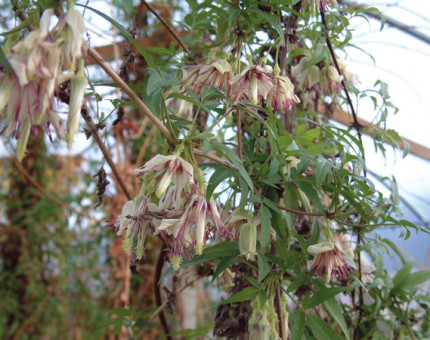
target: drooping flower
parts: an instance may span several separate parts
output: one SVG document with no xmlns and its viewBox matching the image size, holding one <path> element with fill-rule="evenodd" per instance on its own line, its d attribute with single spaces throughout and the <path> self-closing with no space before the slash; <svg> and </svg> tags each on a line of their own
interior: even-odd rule
<svg viewBox="0 0 430 340">
<path fill-rule="evenodd" d="M 274 79 L 274 85 L 267 97 L 266 101 L 268 105 L 272 107 L 275 112 L 285 112 L 291 109 L 295 104 L 300 102 L 299 98 L 295 95 L 294 90 L 294 86 L 290 80 L 287 76 L 275 76 Z"/>
<path fill-rule="evenodd" d="M 157 186 L 156 195 L 160 198 L 167 190 L 171 182 L 175 187 L 174 195 L 172 200 L 180 199 L 180 193 L 184 190 L 186 185 L 192 183 L 193 179 L 193 168 L 191 164 L 180 157 L 176 155 L 162 156 L 164 155 L 156 155 L 143 166 L 135 171 L 136 176 L 140 177 L 150 173 L 154 173 L 151 178 L 158 178 L 163 172 L 164 174 Z"/>
<path fill-rule="evenodd" d="M 72 78 L 74 74 L 76 58 L 81 57 L 82 35 L 85 28 L 81 19 L 79 30 L 80 35 L 79 39 L 76 33 L 66 39 L 60 38 L 63 28 L 77 30 L 76 18 L 80 15 L 71 8 L 50 32 L 50 19 L 53 14 L 53 9 L 48 9 L 43 12 L 39 25 L 39 29 L 33 31 L 22 40 L 12 47 L 11 51 L 6 56 L 14 72 L 8 71 L 0 67 L 0 118 L 2 125 L 0 132 L 7 137 L 13 137 L 17 139 L 17 157 L 21 160 L 25 153 L 30 133 L 36 134 L 40 125 L 51 138 L 50 126 L 53 126 L 59 138 L 63 139 L 65 135 L 62 120 L 58 115 L 56 107 L 55 93 L 59 85 Z M 72 137 L 70 131 L 76 131 L 78 122 L 76 118 L 68 121 L 67 132 Z M 73 62 L 68 65 L 64 65 L 65 55 L 65 49 Z M 83 96 L 76 96 L 73 102 L 79 104 L 77 98 Z M 67 49 L 66 45 L 70 45 Z"/>
<path fill-rule="evenodd" d="M 69 104 L 69 111 L 67 121 L 67 138 L 69 150 L 72 146 L 74 136 L 78 130 L 80 113 L 82 108 L 85 89 L 88 82 L 83 70 L 84 66 L 84 62 L 82 58 L 79 64 L 79 68 L 77 73 L 72 77 L 71 82 L 71 94 Z"/>
<path fill-rule="evenodd" d="M 292 67 L 291 72 L 292 76 L 298 80 L 298 84 L 299 88 L 306 89 L 311 89 L 315 87 L 319 83 L 320 77 L 320 70 L 317 65 L 313 65 L 308 69 L 305 68 L 306 64 L 311 60 L 307 57 L 303 57 L 298 64 Z"/>
<path fill-rule="evenodd" d="M 325 277 L 327 281 L 334 281 L 336 277 L 343 278 L 347 278 L 347 272 L 352 272 L 352 269 L 349 265 L 345 259 L 343 251 L 335 244 L 331 242 L 322 242 L 310 246 L 307 248 L 307 252 L 317 256 L 316 257 L 312 265 L 311 269 L 315 271 L 315 275 L 322 277 Z"/>
<path fill-rule="evenodd" d="M 274 79 L 275 77 L 272 73 L 270 66 L 264 66 L 254 65 L 256 66 L 247 67 L 239 74 L 230 80 L 231 90 L 230 88 L 229 96 L 234 102 L 239 102 L 245 99 L 251 101 L 255 104 L 261 104 L 263 100 L 265 100 L 274 85 Z"/>
<path fill-rule="evenodd" d="M 65 26 L 65 34 L 66 32 L 65 42 L 62 46 L 64 57 L 65 55 L 66 62 L 73 66 L 76 60 L 82 57 L 83 35 L 86 29 L 85 28 L 84 21 L 81 13 L 77 11 L 72 7 L 66 12 L 64 16 L 64 20 L 60 19 L 60 24 L 64 22 Z"/>
<path fill-rule="evenodd" d="M 227 60 L 223 59 L 218 59 L 209 64 L 201 64 L 186 66 L 183 69 L 183 80 L 181 87 L 185 89 L 188 88 L 200 95 L 204 88 L 216 87 L 219 90 L 228 88 L 229 81 L 232 75 L 231 66 Z"/>
<path fill-rule="evenodd" d="M 121 236 L 124 232 L 126 233 L 123 242 L 123 247 L 125 251 L 129 251 L 134 248 L 135 250 L 136 258 L 139 260 L 144 256 L 144 244 L 148 229 L 151 222 L 151 218 L 145 215 L 149 211 L 154 211 L 154 205 L 148 202 L 146 197 L 138 195 L 134 200 L 130 200 L 124 205 L 120 215 L 112 224 L 117 231 L 117 235 Z"/>
<path fill-rule="evenodd" d="M 61 51 L 57 42 L 52 42 L 47 34 L 52 10 L 46 10 L 42 16 L 40 23 L 40 29 L 32 32 L 22 41 L 16 44 L 7 58 L 13 69 L 13 73 L 0 69 L 0 118 L 4 119 L 4 126 L 1 132 L 7 137 L 15 137 L 18 141 L 18 159 L 21 160 L 24 156 L 30 132 L 37 133 L 37 126 L 41 126 L 47 130 L 50 124 L 54 125 L 56 131 L 62 136 L 61 122 L 57 119 L 52 119 L 51 111 L 55 112 L 56 108 L 54 94 L 57 83 L 57 78 L 61 72 Z"/>
<path fill-rule="evenodd" d="M 193 104 L 190 102 L 186 100 L 179 98 L 170 98 L 166 100 L 166 105 L 168 110 L 174 114 L 186 120 L 192 120 L 193 118 Z"/>
<path fill-rule="evenodd" d="M 256 252 L 257 238 L 257 230 L 256 226 L 252 223 L 244 223 L 241 228 L 239 238 L 239 248 L 241 255 L 245 256 L 247 260 L 254 257 L 258 253 Z"/>
</svg>

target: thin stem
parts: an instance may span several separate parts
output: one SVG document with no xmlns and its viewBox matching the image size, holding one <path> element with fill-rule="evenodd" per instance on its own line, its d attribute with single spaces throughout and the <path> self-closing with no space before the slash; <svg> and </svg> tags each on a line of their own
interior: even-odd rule
<svg viewBox="0 0 430 340">
<path fill-rule="evenodd" d="M 356 130 L 360 142 L 362 145 L 362 137 L 360 129 L 363 127 L 358 120 L 350 95 L 343 77 L 342 78 L 341 83 L 349 106 L 350 108 L 353 119 L 353 126 Z M 334 65 L 339 75 L 343 74 L 339 67 L 335 53 L 332 45 L 328 35 L 328 27 L 325 19 L 324 10 L 321 5 L 320 10 L 320 14 L 322 23 L 327 33 L 326 36 L 326 43 L 328 48 Z M 364 167 L 363 172 L 366 178 L 367 172 Z M 362 158 L 365 159 L 364 153 Z"/>
<path fill-rule="evenodd" d="M 241 113 L 239 109 L 237 111 L 237 122 L 238 140 L 238 152 L 239 158 L 243 163 L 243 157 L 242 142 L 242 138 L 241 119 Z"/>
<path fill-rule="evenodd" d="M 282 310 L 280 291 L 280 289 L 278 285 L 276 288 L 275 303 L 275 307 L 278 318 L 279 338 L 282 340 L 286 340 L 287 336 L 286 331 L 284 325 L 284 314 Z"/>
<path fill-rule="evenodd" d="M 165 20 L 165 19 L 158 14 L 155 10 L 147 1 L 143 0 L 141 2 L 155 15 L 166 28 L 169 32 L 174 38 L 182 47 L 189 55 L 191 52 L 178 35 L 172 28 Z"/>
<path fill-rule="evenodd" d="M 130 98 L 137 106 L 142 113 L 149 118 L 160 131 L 173 145 L 177 145 L 178 141 L 172 136 L 166 127 L 162 123 L 150 110 L 146 105 L 140 98 L 120 77 L 109 65 L 97 51 L 93 47 L 88 46 L 88 53 L 103 69 L 116 83 Z"/>
<path fill-rule="evenodd" d="M 83 106 L 81 110 L 81 115 L 85 120 L 94 139 L 98 145 L 103 154 L 103 155 L 110 167 L 116 180 L 124 193 L 129 200 L 133 199 L 132 195 L 128 189 L 115 164 L 103 142 L 92 119 L 88 113 L 88 110 L 86 106 Z"/>
</svg>

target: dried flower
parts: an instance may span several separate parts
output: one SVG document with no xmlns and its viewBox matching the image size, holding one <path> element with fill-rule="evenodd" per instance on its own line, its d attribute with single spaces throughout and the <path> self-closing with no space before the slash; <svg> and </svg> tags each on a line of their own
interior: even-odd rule
<svg viewBox="0 0 430 340">
<path fill-rule="evenodd" d="M 336 245 L 331 242 L 322 242 L 317 244 L 309 246 L 307 252 L 316 255 L 314 262 L 311 268 L 312 270 L 315 269 L 315 275 L 322 277 L 325 277 L 327 281 L 334 281 L 337 276 L 341 278 L 347 278 L 347 271 L 352 272 L 352 269 L 346 261 L 342 250 Z"/>
</svg>

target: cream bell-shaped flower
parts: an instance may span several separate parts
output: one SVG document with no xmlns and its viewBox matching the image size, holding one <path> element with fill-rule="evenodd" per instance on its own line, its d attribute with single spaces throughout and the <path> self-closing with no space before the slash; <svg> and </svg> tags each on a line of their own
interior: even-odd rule
<svg viewBox="0 0 430 340">
<path fill-rule="evenodd" d="M 315 275 L 322 277 L 325 277 L 327 281 L 334 281 L 336 277 L 341 278 L 347 278 L 347 272 L 352 272 L 352 269 L 349 265 L 345 259 L 343 251 L 335 244 L 331 242 L 326 241 L 312 245 L 307 248 L 307 252 L 312 254 L 316 256 L 313 264 L 312 265 L 311 270 L 315 270 Z"/>
<path fill-rule="evenodd" d="M 295 104 L 300 102 L 299 98 L 295 95 L 294 90 L 294 86 L 288 77 L 284 76 L 275 76 L 274 79 L 274 85 L 267 97 L 266 102 L 272 107 L 275 112 L 285 112 L 291 109 Z"/>
<path fill-rule="evenodd" d="M 239 74 L 229 81 L 231 86 L 229 93 L 229 97 L 235 102 L 239 102 L 245 99 L 251 101 L 255 104 L 261 104 L 266 98 L 274 86 L 274 76 L 269 68 L 257 65 L 253 66 L 247 67 Z"/>
<path fill-rule="evenodd" d="M 73 143 L 74 136 L 78 130 L 79 124 L 79 119 L 84 97 L 85 89 L 88 82 L 86 77 L 84 73 L 84 62 L 82 58 L 79 63 L 79 68 L 77 73 L 72 77 L 71 82 L 71 94 L 69 104 L 69 109 L 67 121 L 67 136 L 68 146 L 70 150 Z"/>
<path fill-rule="evenodd" d="M 200 95 L 204 88 L 214 87 L 220 90 L 228 88 L 229 81 L 232 76 L 231 64 L 225 59 L 217 59 L 209 64 L 200 64 L 189 66 L 185 66 L 183 69 L 183 80 L 181 87 L 184 89 L 188 88 Z"/>
<path fill-rule="evenodd" d="M 193 181 L 193 168 L 191 164 L 180 157 L 176 155 L 163 156 L 158 154 L 150 160 L 143 166 L 135 171 L 136 176 L 140 177 L 150 173 L 154 173 L 151 178 L 157 177 L 164 173 L 156 188 L 156 195 L 160 198 L 168 189 L 169 185 L 173 183 L 175 187 L 173 200 L 180 198 L 180 194 L 185 188 L 187 184 L 191 184 Z"/>
</svg>

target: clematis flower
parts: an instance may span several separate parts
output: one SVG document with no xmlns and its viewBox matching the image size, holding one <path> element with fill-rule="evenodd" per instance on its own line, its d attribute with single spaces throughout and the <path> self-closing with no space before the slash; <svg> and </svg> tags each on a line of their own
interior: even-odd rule
<svg viewBox="0 0 430 340">
<path fill-rule="evenodd" d="M 139 177 L 150 173 L 154 173 L 152 177 L 153 178 L 159 177 L 163 172 L 164 174 L 157 186 L 156 195 L 160 198 L 167 190 L 171 182 L 175 187 L 174 195 L 172 200 L 180 199 L 180 193 L 184 190 L 186 185 L 192 183 L 193 179 L 193 168 L 191 164 L 180 157 L 176 155 L 162 156 L 164 155 L 156 155 L 143 166 L 135 171 L 135 175 Z"/>
<path fill-rule="evenodd" d="M 321 74 L 320 68 L 316 65 L 312 65 L 309 69 L 305 69 L 306 64 L 311 60 L 307 57 L 303 57 L 298 64 L 292 67 L 291 72 L 292 76 L 296 78 L 299 83 L 299 87 L 305 89 L 311 89 L 315 87 L 319 83 L 320 79 L 320 72 Z"/>
<path fill-rule="evenodd" d="M 86 81 L 83 71 L 74 76 L 75 60 L 81 56 L 82 34 L 85 29 L 81 15 L 71 8 L 50 32 L 50 19 L 53 14 L 53 9 L 44 11 L 39 23 L 39 29 L 28 34 L 24 39 L 13 46 L 7 58 L 14 72 L 10 72 L 0 67 L 0 121 L 1 127 L 0 132 L 7 137 L 13 137 L 17 139 L 17 156 L 20 161 L 24 156 L 30 133 L 36 134 L 40 125 L 46 131 L 51 140 L 50 126 L 54 127 L 57 135 L 61 140 L 65 137 L 62 120 L 58 116 L 56 108 L 55 92 L 59 85 L 72 78 L 80 78 L 82 83 Z M 78 89 L 72 80 L 72 88 L 71 109 L 74 113 L 81 104 L 83 95 L 83 89 Z M 78 115 L 74 115 L 74 119 L 69 119 L 67 123 L 69 146 L 78 127 Z M 58 38 L 64 27 L 75 32 L 64 39 Z M 65 67 L 64 59 L 71 59 L 70 67 Z M 79 88 L 85 88 L 80 84 Z M 67 57 L 64 56 L 67 50 Z"/>
<path fill-rule="evenodd" d="M 276 76 L 274 79 L 274 85 L 272 89 L 269 93 L 266 100 L 268 104 L 272 107 L 274 111 L 279 112 L 284 112 L 290 110 L 295 104 L 300 102 L 299 98 L 295 95 L 294 90 L 294 86 L 291 82 L 289 78 L 285 76 Z"/>
<path fill-rule="evenodd" d="M 189 66 L 185 66 L 183 69 L 183 81 L 181 85 L 182 88 L 188 88 L 199 94 L 200 96 L 204 88 L 216 87 L 219 90 L 227 88 L 232 75 L 231 66 L 227 60 L 223 59 L 218 59 L 209 64 L 200 64 Z"/>
<path fill-rule="evenodd" d="M 8 137 L 14 137 L 18 140 L 17 149 L 17 156 L 20 161 L 24 156 L 30 132 L 37 133 L 37 126 L 41 126 L 49 132 L 49 126 L 53 125 L 58 135 L 63 136 L 61 122 L 53 115 L 56 109 L 54 94 L 61 72 L 61 52 L 58 42 L 52 42 L 48 34 L 49 23 L 53 10 L 48 10 L 43 13 L 40 23 L 40 29 L 32 32 L 22 41 L 13 46 L 11 52 L 7 57 L 14 72 L 13 73 L 0 69 L 0 119 L 4 121 L 4 126 L 1 133 Z M 67 75 L 61 79 L 67 79 Z"/>
<path fill-rule="evenodd" d="M 231 89 L 230 90 L 229 97 L 236 102 L 239 102 L 245 99 L 251 101 L 255 104 L 261 104 L 266 98 L 274 86 L 274 76 L 270 67 L 268 66 L 262 67 L 264 66 L 256 66 L 246 67 L 241 73 L 230 80 Z"/>
<path fill-rule="evenodd" d="M 151 221 L 151 217 L 145 217 L 145 214 L 149 211 L 154 211 L 154 205 L 148 202 L 147 198 L 143 196 L 138 196 L 133 200 L 129 201 L 124 205 L 120 215 L 115 221 L 108 222 L 117 231 L 117 235 L 121 236 L 125 232 L 126 234 L 123 241 L 123 249 L 126 251 L 130 251 L 133 247 L 135 250 L 136 258 L 139 260 L 144 256 L 144 244 L 147 232 Z"/>
<path fill-rule="evenodd" d="M 239 241 L 239 248 L 241 255 L 245 256 L 247 260 L 252 259 L 257 254 L 256 250 L 257 240 L 257 229 L 255 224 L 251 223 L 246 223 L 241 226 Z"/>
<path fill-rule="evenodd" d="M 352 272 L 352 269 L 346 261 L 344 255 L 343 251 L 336 245 L 331 242 L 322 242 L 317 244 L 309 246 L 307 252 L 316 255 L 314 262 L 312 265 L 311 270 L 315 269 L 315 275 L 322 277 L 325 277 L 327 281 L 334 281 L 336 277 L 345 278 L 347 277 L 347 272 Z"/>
<path fill-rule="evenodd" d="M 72 7 L 65 13 L 63 21 L 60 18 L 60 25 L 65 25 L 65 43 L 62 45 L 63 53 L 65 57 L 68 64 L 74 65 L 75 61 L 82 57 L 83 37 L 84 32 L 85 34 L 85 27 L 83 18 L 81 13 L 77 11 Z"/>
<path fill-rule="evenodd" d="M 69 111 L 67 121 L 67 136 L 69 150 L 72 146 L 74 136 L 78 130 L 79 124 L 79 119 L 84 96 L 85 89 L 88 82 L 83 70 L 84 66 L 84 62 L 81 58 L 79 65 L 79 69 L 77 73 L 72 77 L 71 82 L 71 94 L 69 104 Z"/>
</svg>

